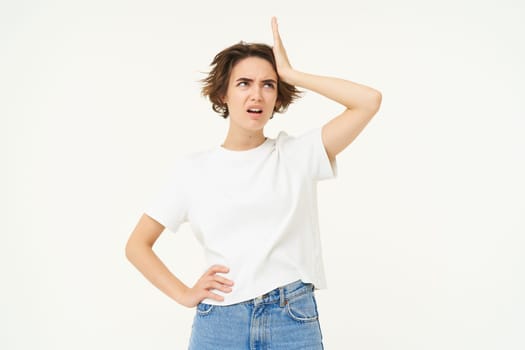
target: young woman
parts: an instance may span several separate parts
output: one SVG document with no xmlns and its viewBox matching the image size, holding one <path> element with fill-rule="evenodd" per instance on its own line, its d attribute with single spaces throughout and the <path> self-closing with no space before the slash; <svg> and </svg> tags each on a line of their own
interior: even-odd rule
<svg viewBox="0 0 525 350">
<path fill-rule="evenodd" d="M 221 51 L 212 62 L 212 70 L 204 81 L 203 94 L 211 100 L 214 110 L 230 120 L 229 129 L 223 144 L 208 151 L 195 153 L 180 158 L 175 165 L 176 171 L 167 187 L 143 214 L 125 246 L 127 257 L 146 278 L 175 301 L 187 307 L 197 307 L 190 340 L 190 349 L 323 349 L 314 290 L 326 286 L 320 244 L 316 192 L 316 181 L 337 177 L 336 156 L 353 141 L 379 109 L 382 95 L 375 89 L 345 80 L 309 74 L 292 69 L 279 34 L 276 19 L 272 18 L 274 45 L 240 43 Z M 209 268 L 191 288 L 173 275 L 153 251 L 152 247 L 165 227 L 175 232 L 186 220 L 191 223 L 192 230 L 204 248 Z M 283 131 L 274 139 L 264 136 L 264 128 L 275 112 L 283 112 L 298 95 L 297 87 L 314 91 L 344 106 L 344 111 L 324 125 L 309 130 L 294 138 Z"/>
</svg>

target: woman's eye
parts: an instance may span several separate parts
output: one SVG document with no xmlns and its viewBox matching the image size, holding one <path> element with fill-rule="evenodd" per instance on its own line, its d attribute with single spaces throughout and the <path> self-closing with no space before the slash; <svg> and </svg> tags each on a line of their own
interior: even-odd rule
<svg viewBox="0 0 525 350">
<path fill-rule="evenodd" d="M 274 84 L 272 83 L 266 83 L 265 86 L 267 87 L 274 88 Z"/>
<path fill-rule="evenodd" d="M 247 85 L 247 82 L 243 81 L 242 81 L 238 83 L 239 84 L 237 85 L 242 87 Z"/>
</svg>

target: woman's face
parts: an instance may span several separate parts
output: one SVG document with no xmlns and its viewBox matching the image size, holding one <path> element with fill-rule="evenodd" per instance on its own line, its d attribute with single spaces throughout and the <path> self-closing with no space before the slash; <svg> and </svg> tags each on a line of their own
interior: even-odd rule
<svg viewBox="0 0 525 350">
<path fill-rule="evenodd" d="M 265 125 L 272 115 L 277 98 L 277 75 L 270 62 L 259 57 L 248 57 L 238 62 L 233 68 L 231 72 L 226 94 L 222 100 L 227 104 L 231 122 L 235 123 L 243 129 L 254 130 L 262 129 Z"/>
</svg>

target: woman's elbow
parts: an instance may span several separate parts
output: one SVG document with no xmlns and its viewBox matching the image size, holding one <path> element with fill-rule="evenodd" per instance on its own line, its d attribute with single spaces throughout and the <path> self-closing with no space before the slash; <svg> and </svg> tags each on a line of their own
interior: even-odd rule
<svg viewBox="0 0 525 350">
<path fill-rule="evenodd" d="M 382 101 L 382 93 L 380 91 L 376 90 L 374 90 L 374 95 L 373 99 L 375 106 L 376 106 L 378 110 L 380 106 Z"/>
<path fill-rule="evenodd" d="M 127 242 L 125 246 L 125 256 L 131 263 L 132 261 L 134 256 L 135 248 L 135 244 L 134 240 L 130 237 Z"/>
<path fill-rule="evenodd" d="M 147 248 L 147 244 L 143 243 L 145 242 L 140 242 L 136 237 L 132 236 L 128 239 L 128 240 L 125 246 L 125 255 L 127 259 L 128 260 L 133 263 L 137 260 L 137 258 L 141 253 L 142 250 Z"/>
<path fill-rule="evenodd" d="M 155 242 L 158 238 L 164 228 L 161 224 L 144 214 L 131 234 L 125 246 L 125 255 L 132 263 L 138 259 L 146 252 L 152 250 Z"/>
<path fill-rule="evenodd" d="M 380 91 L 374 90 L 374 91 L 370 100 L 369 107 L 370 105 L 370 110 L 372 114 L 372 116 L 376 114 L 380 108 L 382 101 L 382 95 Z"/>
</svg>

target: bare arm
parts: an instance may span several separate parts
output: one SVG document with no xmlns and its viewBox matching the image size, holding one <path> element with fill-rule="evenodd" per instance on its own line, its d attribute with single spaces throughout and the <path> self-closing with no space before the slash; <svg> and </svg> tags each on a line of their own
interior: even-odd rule
<svg viewBox="0 0 525 350">
<path fill-rule="evenodd" d="M 232 281 L 216 274 L 228 272 L 228 268 L 223 266 L 215 265 L 209 268 L 192 288 L 188 287 L 173 274 L 153 251 L 153 246 L 165 227 L 144 213 L 140 219 L 128 240 L 126 247 L 126 256 L 131 263 L 154 285 L 164 293 L 180 304 L 189 307 L 195 306 L 205 298 L 209 298 L 220 301 L 224 298 L 212 292 L 213 288 L 226 292 L 231 292 Z"/>
<path fill-rule="evenodd" d="M 327 153 L 331 160 L 354 140 L 377 112 L 381 104 L 382 96 L 380 92 L 364 85 L 337 78 L 314 75 L 298 71 L 292 68 L 290 64 L 279 34 L 276 18 L 272 18 L 272 26 L 274 41 L 274 51 L 279 77 L 286 82 L 318 93 L 346 107 L 344 111 L 323 126 L 322 138 Z"/>
<path fill-rule="evenodd" d="M 293 71 L 290 75 L 290 80 L 296 85 L 318 93 L 343 105 L 346 109 L 340 114 L 328 122 L 323 126 L 322 137 L 325 148 L 330 159 L 333 160 L 335 156 L 347 147 L 361 132 L 377 112 L 380 106 L 382 97 L 380 92 L 369 87 L 346 80 L 330 77 L 319 76 L 296 71 Z"/>
</svg>

